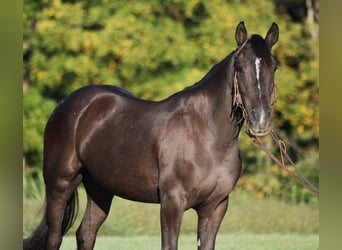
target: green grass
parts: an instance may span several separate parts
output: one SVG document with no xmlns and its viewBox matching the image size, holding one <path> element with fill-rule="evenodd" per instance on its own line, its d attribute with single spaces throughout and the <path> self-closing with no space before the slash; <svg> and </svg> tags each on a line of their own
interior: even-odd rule
<svg viewBox="0 0 342 250">
<path fill-rule="evenodd" d="M 319 225 L 318 205 L 312 206 L 303 204 L 297 205 L 292 205 L 273 199 L 259 199 L 241 190 L 235 190 L 231 195 L 229 209 L 224 219 L 220 228 L 219 234 L 243 233 L 250 234 L 290 233 L 291 234 L 317 234 Z M 100 229 L 99 235 L 106 236 L 136 236 L 143 235 L 160 236 L 159 209 L 159 205 L 153 204 L 147 204 L 128 201 L 116 197 L 113 201 L 109 217 L 107 219 Z M 25 237 L 29 235 L 40 221 L 42 216 L 44 201 L 33 199 L 24 199 L 23 232 Z M 184 215 L 181 234 L 196 234 L 197 216 L 193 210 L 189 210 Z M 80 209 L 78 217 L 75 224 L 67 234 L 73 236 L 78 226 L 83 215 L 86 199 L 84 190 L 80 189 Z"/>
<path fill-rule="evenodd" d="M 319 241 L 317 233 L 313 235 L 283 234 L 222 234 L 217 237 L 216 250 L 294 250 L 313 250 L 318 249 Z M 97 238 L 94 250 L 101 250 L 114 249 L 121 250 L 147 250 L 160 249 L 160 237 L 156 236 L 144 236 L 122 237 L 115 237 L 101 236 Z M 197 244 L 195 235 L 181 235 L 179 242 L 179 249 L 186 250 L 191 250 L 196 249 Z M 76 249 L 75 237 L 65 237 L 62 244 L 61 250 Z"/>
</svg>

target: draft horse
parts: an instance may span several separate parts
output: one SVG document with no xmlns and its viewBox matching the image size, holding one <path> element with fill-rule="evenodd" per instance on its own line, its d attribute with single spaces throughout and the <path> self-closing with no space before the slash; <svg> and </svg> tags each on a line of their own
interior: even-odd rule
<svg viewBox="0 0 342 250">
<path fill-rule="evenodd" d="M 228 198 L 241 173 L 241 163 L 238 146 L 238 137 L 243 121 L 247 120 L 249 134 L 256 136 L 262 136 L 269 132 L 274 100 L 276 60 L 271 53 L 271 49 L 278 39 L 278 27 L 274 22 L 264 38 L 255 34 L 248 37 L 244 22 L 240 22 L 236 28 L 235 37 L 238 47 L 213 68 L 197 83 L 161 101 L 149 101 L 136 98 L 125 90 L 114 86 L 87 86 L 75 91 L 65 98 L 54 110 L 46 125 L 44 139 L 44 150 L 43 173 L 46 190 L 46 206 L 44 218 L 32 236 L 24 241 L 24 249 L 59 249 L 62 237 L 70 227 L 74 219 L 77 188 L 82 181 L 87 194 L 87 205 L 84 217 L 76 233 L 78 249 L 93 249 L 98 229 L 107 217 L 114 195 L 136 201 L 150 203 L 160 203 L 160 212 L 162 249 L 176 250 L 183 213 L 190 208 L 195 209 L 198 215 L 198 249 L 205 250 L 214 249 L 217 232 L 228 207 Z"/>
</svg>

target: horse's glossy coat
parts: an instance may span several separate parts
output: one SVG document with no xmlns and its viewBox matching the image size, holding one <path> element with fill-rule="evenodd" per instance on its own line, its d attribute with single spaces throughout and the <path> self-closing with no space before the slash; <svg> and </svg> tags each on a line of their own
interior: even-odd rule
<svg viewBox="0 0 342 250">
<path fill-rule="evenodd" d="M 192 207 L 198 212 L 198 249 L 214 249 L 216 235 L 228 205 L 228 196 L 239 178 L 241 171 L 241 164 L 238 147 L 238 137 L 244 116 L 241 108 L 245 109 L 250 133 L 257 136 L 266 134 L 270 126 L 275 64 L 270 51 L 278 39 L 278 27 L 273 23 L 264 40 L 258 34 L 248 38 L 242 21 L 237 27 L 235 37 L 239 47 L 213 68 L 204 78 L 194 85 L 159 102 L 138 99 L 125 90 L 112 86 L 90 86 L 79 89 L 64 99 L 53 112 L 46 126 L 44 140 L 44 165 L 43 170 L 46 187 L 46 214 L 41 224 L 31 238 L 24 241 L 24 249 L 59 249 L 63 235 L 69 229 L 73 216 L 74 194 L 79 184 L 83 182 L 87 193 L 88 201 L 84 218 L 77 232 L 77 241 L 78 249 L 93 249 L 97 231 L 107 216 L 114 195 L 137 201 L 161 204 L 160 212 L 162 236 L 162 249 L 177 249 L 178 236 L 184 211 Z M 235 102 L 233 81 L 237 81 L 241 102 L 239 107 Z"/>
</svg>

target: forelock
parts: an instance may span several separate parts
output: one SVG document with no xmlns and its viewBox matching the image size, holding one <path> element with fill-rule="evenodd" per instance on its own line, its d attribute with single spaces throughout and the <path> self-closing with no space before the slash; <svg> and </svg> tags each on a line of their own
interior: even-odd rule
<svg viewBox="0 0 342 250">
<path fill-rule="evenodd" d="M 265 41 L 261 36 L 257 35 L 252 35 L 250 39 L 251 46 L 254 53 L 255 53 L 256 57 L 260 58 L 264 61 L 265 61 L 267 65 L 270 65 L 272 61 L 271 60 L 271 54 L 269 49 Z"/>
</svg>

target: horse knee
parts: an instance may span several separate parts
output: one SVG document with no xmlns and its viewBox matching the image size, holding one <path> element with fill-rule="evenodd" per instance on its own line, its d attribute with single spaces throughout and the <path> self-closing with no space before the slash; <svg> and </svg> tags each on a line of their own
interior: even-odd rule
<svg viewBox="0 0 342 250">
<path fill-rule="evenodd" d="M 96 235 L 94 233 L 90 232 L 85 232 L 82 228 L 82 226 L 80 226 L 76 232 L 77 248 L 79 250 L 89 250 L 93 249 Z"/>
</svg>

